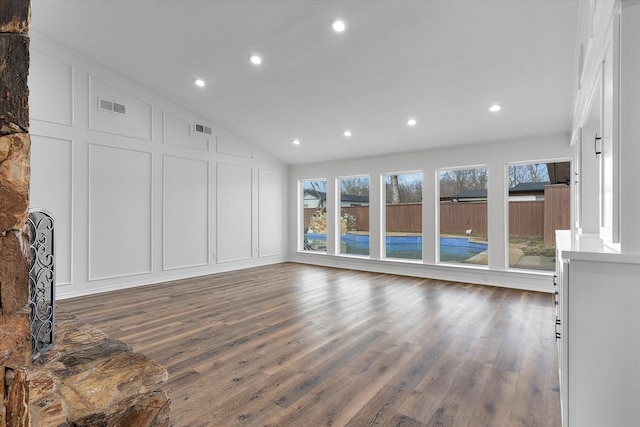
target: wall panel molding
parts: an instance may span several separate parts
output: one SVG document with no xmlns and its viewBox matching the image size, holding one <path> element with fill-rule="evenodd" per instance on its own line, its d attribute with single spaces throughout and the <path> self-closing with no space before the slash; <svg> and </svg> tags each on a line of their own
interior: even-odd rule
<svg viewBox="0 0 640 427">
<path fill-rule="evenodd" d="M 176 146 L 205 151 L 209 150 L 210 137 L 216 139 L 213 135 L 206 137 L 194 135 L 193 128 L 195 122 L 191 122 L 182 119 L 170 113 L 163 111 L 163 143 Z"/>
<path fill-rule="evenodd" d="M 180 157 L 165 155 L 163 161 L 163 270 L 168 270 L 201 266 L 209 264 L 209 182 L 208 162 Z"/>
<path fill-rule="evenodd" d="M 259 152 L 249 144 L 167 99 L 162 98 L 118 74 L 118 70 L 109 70 L 38 34 L 33 34 L 31 45 L 30 95 L 32 151 L 36 172 L 32 171 L 31 195 L 34 204 L 54 211 L 58 224 L 69 224 L 66 231 L 58 229 L 58 261 L 65 264 L 59 268 L 57 284 L 60 298 L 94 293 L 286 261 L 286 254 L 259 258 L 256 252 L 258 241 L 258 188 L 257 167 L 287 173 L 287 164 L 267 154 Z M 192 238 L 178 220 L 182 207 L 189 207 L 201 232 Z M 125 105 L 126 115 L 99 109 L 98 97 Z M 211 135 L 193 135 L 191 131 L 195 122 L 211 127 Z M 225 177 L 240 174 L 241 193 L 235 192 L 235 182 L 227 190 Z M 219 180 L 217 161 L 227 162 L 227 167 Z M 186 187 L 191 194 L 179 194 L 178 187 L 188 182 L 197 182 Z M 51 168 L 40 165 L 44 159 L 53 161 Z M 230 228 L 237 222 L 243 223 L 238 232 Z M 237 215 L 237 204 L 246 205 Z M 174 168 L 167 175 L 166 164 Z M 222 137 L 223 143 L 217 144 L 217 137 Z"/>
<path fill-rule="evenodd" d="M 151 273 L 153 245 L 152 232 L 153 217 L 152 210 L 152 157 L 151 153 L 89 143 L 89 193 L 88 197 L 89 211 L 89 228 L 88 239 L 89 243 L 88 270 L 89 281 L 142 274 Z"/>
<path fill-rule="evenodd" d="M 284 187 L 283 176 L 281 172 L 262 169 L 258 170 L 258 239 L 259 257 L 281 255 L 284 251 Z"/>
<path fill-rule="evenodd" d="M 218 263 L 230 262 L 249 259 L 253 257 L 252 243 L 253 239 L 253 228 L 252 224 L 253 212 L 252 192 L 253 170 L 249 167 L 222 163 L 218 163 L 217 168 L 217 259 Z"/>
<path fill-rule="evenodd" d="M 73 186 L 74 173 L 73 160 L 73 141 L 64 139 L 35 135 L 31 135 L 32 150 L 31 155 L 31 180 L 30 207 L 45 209 L 53 216 L 55 223 L 55 228 L 56 286 L 66 285 L 71 283 L 73 279 L 73 260 L 66 254 L 73 253 L 73 203 L 74 199 Z"/>
<path fill-rule="evenodd" d="M 29 102 L 30 108 L 30 118 L 50 123 L 70 126 L 74 126 L 74 67 L 63 63 L 36 48 L 36 52 L 31 52 L 31 59 L 29 80 L 30 98 Z"/>
<path fill-rule="evenodd" d="M 217 137 L 216 143 L 216 147 L 217 153 L 222 154 L 243 158 L 249 159 L 253 159 L 253 155 L 251 151 L 240 143 L 225 135 L 221 135 Z"/>
<path fill-rule="evenodd" d="M 148 141 L 152 141 L 152 114 L 153 110 L 152 105 L 141 99 L 117 89 L 89 74 L 89 98 L 88 102 L 89 114 L 89 129 L 100 132 L 117 135 Z M 117 103 L 122 106 L 124 113 L 100 109 L 100 100 Z"/>
</svg>

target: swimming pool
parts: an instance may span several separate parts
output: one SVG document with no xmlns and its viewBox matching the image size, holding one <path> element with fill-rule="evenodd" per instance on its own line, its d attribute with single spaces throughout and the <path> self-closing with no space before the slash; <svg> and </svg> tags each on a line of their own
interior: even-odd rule
<svg viewBox="0 0 640 427">
<path fill-rule="evenodd" d="M 471 241 L 466 237 L 440 237 L 440 260 L 443 262 L 461 262 L 487 250 L 488 244 Z M 409 259 L 422 259 L 422 236 L 388 236 L 385 238 L 386 248 L 387 257 Z M 365 255 L 369 255 L 369 235 L 347 234 L 341 235 L 341 245 L 342 253 Z M 326 248 L 326 234 L 308 234 L 304 237 L 313 247 Z"/>
<path fill-rule="evenodd" d="M 440 237 L 440 262 L 462 262 L 476 255 L 486 251 L 488 248 L 488 244 L 471 241 L 466 237 Z"/>
</svg>

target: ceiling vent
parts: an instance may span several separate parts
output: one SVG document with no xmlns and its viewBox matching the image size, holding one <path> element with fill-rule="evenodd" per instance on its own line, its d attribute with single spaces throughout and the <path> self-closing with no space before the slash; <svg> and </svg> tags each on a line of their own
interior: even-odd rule
<svg viewBox="0 0 640 427">
<path fill-rule="evenodd" d="M 197 135 L 201 136 L 212 135 L 212 128 L 196 122 L 195 124 L 194 122 L 194 133 Z"/>
<path fill-rule="evenodd" d="M 98 106 L 99 110 L 112 112 L 125 115 L 126 111 L 126 105 L 118 103 L 98 97 Z"/>
</svg>

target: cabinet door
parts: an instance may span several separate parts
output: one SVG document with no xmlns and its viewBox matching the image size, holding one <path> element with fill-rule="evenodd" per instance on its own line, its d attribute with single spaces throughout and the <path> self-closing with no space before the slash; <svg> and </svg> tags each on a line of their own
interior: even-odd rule
<svg viewBox="0 0 640 427">
<path fill-rule="evenodd" d="M 610 45 L 602 63 L 601 75 L 602 81 L 602 114 L 601 123 L 600 156 L 600 237 L 606 242 L 619 243 L 618 218 L 618 181 L 615 171 L 619 169 L 618 129 L 616 125 L 618 117 L 618 106 L 619 100 L 617 87 L 618 81 L 616 77 L 618 60 L 616 53 L 618 27 L 615 15 Z"/>
<path fill-rule="evenodd" d="M 637 406 L 640 401 L 640 337 L 638 330 L 640 315 L 637 304 L 640 299 L 640 287 L 637 280 L 640 275 L 640 264 L 586 261 L 572 259 L 569 264 L 570 270 L 569 295 L 567 318 L 569 377 L 568 393 L 569 427 L 640 426 L 640 411 Z"/>
<path fill-rule="evenodd" d="M 558 350 L 558 359 L 560 390 L 562 425 L 567 426 L 568 422 L 569 383 L 568 354 L 569 345 L 568 322 L 569 318 L 568 313 L 569 271 L 569 262 L 558 257 L 556 276 L 556 338 Z"/>
<path fill-rule="evenodd" d="M 601 84 L 594 85 L 589 111 L 588 119 L 580 130 L 577 151 L 577 169 L 578 173 L 577 180 L 579 184 L 578 201 L 580 206 L 579 211 L 579 228 L 582 233 L 597 235 L 600 231 L 600 154 L 596 154 L 596 146 L 599 142 L 602 134 L 601 129 L 602 106 L 601 97 Z"/>
</svg>

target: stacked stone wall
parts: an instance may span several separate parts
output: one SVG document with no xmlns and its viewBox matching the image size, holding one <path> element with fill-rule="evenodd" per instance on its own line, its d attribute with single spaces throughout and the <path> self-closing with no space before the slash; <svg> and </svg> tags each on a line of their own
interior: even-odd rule
<svg viewBox="0 0 640 427">
<path fill-rule="evenodd" d="M 326 209 L 322 208 L 317 210 L 310 218 L 309 222 L 308 231 L 309 233 L 320 234 L 326 234 L 327 218 Z M 341 234 L 345 234 L 349 231 L 353 231 L 357 230 L 357 222 L 355 217 L 344 211 L 341 211 Z"/>
<path fill-rule="evenodd" d="M 27 223 L 29 202 L 30 154 L 28 91 L 27 83 L 29 64 L 29 40 L 30 0 L 3 0 L 0 4 L 0 385 L 0 426 L 26 425 L 29 416 L 24 409 L 16 407 L 10 403 L 15 394 L 24 394 L 27 390 L 15 388 L 9 393 L 10 385 L 18 372 L 18 368 L 30 365 L 31 349 L 28 300 L 29 296 L 29 239 Z"/>
</svg>

